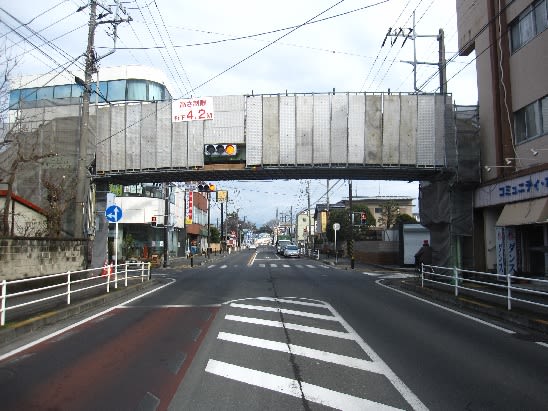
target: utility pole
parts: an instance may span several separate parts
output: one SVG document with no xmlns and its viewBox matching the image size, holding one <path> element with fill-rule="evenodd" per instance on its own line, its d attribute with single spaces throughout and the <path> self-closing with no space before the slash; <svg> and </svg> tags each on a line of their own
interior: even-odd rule
<svg viewBox="0 0 548 411">
<path fill-rule="evenodd" d="M 86 201 L 86 194 L 89 190 L 90 179 L 88 178 L 87 161 L 87 152 L 89 136 L 89 105 L 90 101 L 92 73 L 96 72 L 94 44 L 94 37 L 96 25 L 96 12 L 97 4 L 96 0 L 90 0 L 90 15 L 88 31 L 88 41 L 85 58 L 84 88 L 82 99 L 82 121 L 80 127 L 80 138 L 77 177 L 76 208 L 74 227 L 74 238 L 84 237 L 84 212 Z"/>
<path fill-rule="evenodd" d="M 168 243 L 168 231 L 169 219 L 170 209 L 169 204 L 170 206 L 170 200 L 169 183 L 164 183 L 164 225 L 163 229 L 164 245 L 164 258 L 163 267 L 165 268 L 169 266 L 168 259 L 169 254 Z"/>
<path fill-rule="evenodd" d="M 426 65 L 437 65 L 438 67 L 440 80 L 440 94 L 446 94 L 447 90 L 446 77 L 446 63 L 445 56 L 444 31 L 440 27 L 438 35 L 416 35 L 415 17 L 415 13 L 413 10 L 413 27 L 409 28 L 395 28 L 393 31 L 390 27 L 381 46 L 382 48 L 384 46 L 388 37 L 395 37 L 391 42 L 392 47 L 400 36 L 404 38 L 401 48 L 410 37 L 413 42 L 413 61 L 400 61 L 413 65 L 414 83 L 414 92 L 422 92 L 417 86 L 417 65 L 421 64 Z M 417 61 L 416 42 L 416 38 L 428 38 L 428 37 L 437 39 L 439 44 L 439 48 L 438 52 L 439 56 L 438 62 L 434 63 L 430 62 L 423 62 Z"/>
<path fill-rule="evenodd" d="M 118 0 L 115 0 L 116 6 L 116 14 L 114 20 L 109 20 L 97 21 L 97 8 L 98 4 L 97 0 L 89 0 L 90 12 L 88 27 L 88 41 L 85 56 L 85 66 L 84 79 L 75 78 L 75 82 L 83 87 L 82 102 L 82 119 L 80 127 L 80 136 L 78 162 L 77 171 L 76 208 L 74 226 L 74 237 L 86 237 L 88 233 L 84 226 L 84 216 L 87 200 L 87 196 L 91 182 L 91 176 L 88 169 L 89 121 L 90 116 L 89 107 L 90 103 L 92 75 L 97 72 L 97 62 L 103 58 L 113 53 L 116 49 L 117 29 L 119 23 L 132 21 L 131 17 L 124 19 L 119 19 L 118 14 L 120 10 L 125 13 L 125 11 Z M 100 24 L 114 24 L 113 30 L 114 48 L 104 55 L 99 57 L 95 55 L 94 39 L 96 27 Z M 100 5 L 106 12 L 99 16 L 99 20 L 112 12 L 108 9 Z M 83 11 L 87 6 L 82 6 L 77 11 Z"/>
</svg>

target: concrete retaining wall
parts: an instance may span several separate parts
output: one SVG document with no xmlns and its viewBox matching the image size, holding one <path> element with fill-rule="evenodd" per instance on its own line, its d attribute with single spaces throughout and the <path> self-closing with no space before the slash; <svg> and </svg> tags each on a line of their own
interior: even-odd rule
<svg viewBox="0 0 548 411">
<path fill-rule="evenodd" d="M 86 257 L 87 253 L 87 242 L 84 240 L 64 240 L 39 238 L 27 239 L 8 238 L 6 239 L 0 239 L 0 280 L 8 280 L 39 276 L 83 269 L 85 268 Z"/>
</svg>

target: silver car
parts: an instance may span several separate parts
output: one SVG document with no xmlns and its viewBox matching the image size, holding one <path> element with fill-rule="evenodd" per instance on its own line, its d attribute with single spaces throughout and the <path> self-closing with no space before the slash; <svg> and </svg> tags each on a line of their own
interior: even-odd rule
<svg viewBox="0 0 548 411">
<path fill-rule="evenodd" d="M 290 245 L 285 246 L 283 254 L 286 257 L 295 257 L 299 258 L 300 257 L 300 253 L 299 249 L 297 245 L 290 244 Z"/>
</svg>

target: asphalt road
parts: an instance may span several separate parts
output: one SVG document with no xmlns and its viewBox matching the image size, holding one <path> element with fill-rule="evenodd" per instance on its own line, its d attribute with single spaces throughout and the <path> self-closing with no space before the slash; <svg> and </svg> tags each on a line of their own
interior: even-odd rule
<svg viewBox="0 0 548 411">
<path fill-rule="evenodd" d="M 0 356 L 0 398 L 2 410 L 40 409 L 63 410 L 314 410 L 332 409 L 533 410 L 545 409 L 548 402 L 548 346 L 535 343 L 510 329 L 478 321 L 403 294 L 386 286 L 395 273 L 381 271 L 343 270 L 305 258 L 288 260 L 275 256 L 273 248 L 237 253 L 192 269 L 170 269 L 154 275 L 162 280 L 161 287 L 141 297 L 94 315 L 92 319 L 68 326 L 51 337 L 41 335 L 41 341 L 25 341 L 28 345 Z"/>
</svg>

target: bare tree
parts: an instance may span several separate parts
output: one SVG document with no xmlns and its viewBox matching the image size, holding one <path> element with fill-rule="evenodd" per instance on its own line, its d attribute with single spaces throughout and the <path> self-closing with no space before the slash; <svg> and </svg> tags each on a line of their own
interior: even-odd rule
<svg viewBox="0 0 548 411">
<path fill-rule="evenodd" d="M 48 204 L 44 210 L 47 218 L 47 237 L 60 238 L 61 236 L 63 217 L 67 209 L 70 207 L 76 196 L 76 181 L 75 177 L 67 177 L 63 175 L 59 178 L 50 175 L 42 177 L 42 185 L 47 189 L 47 202 Z"/>
</svg>

